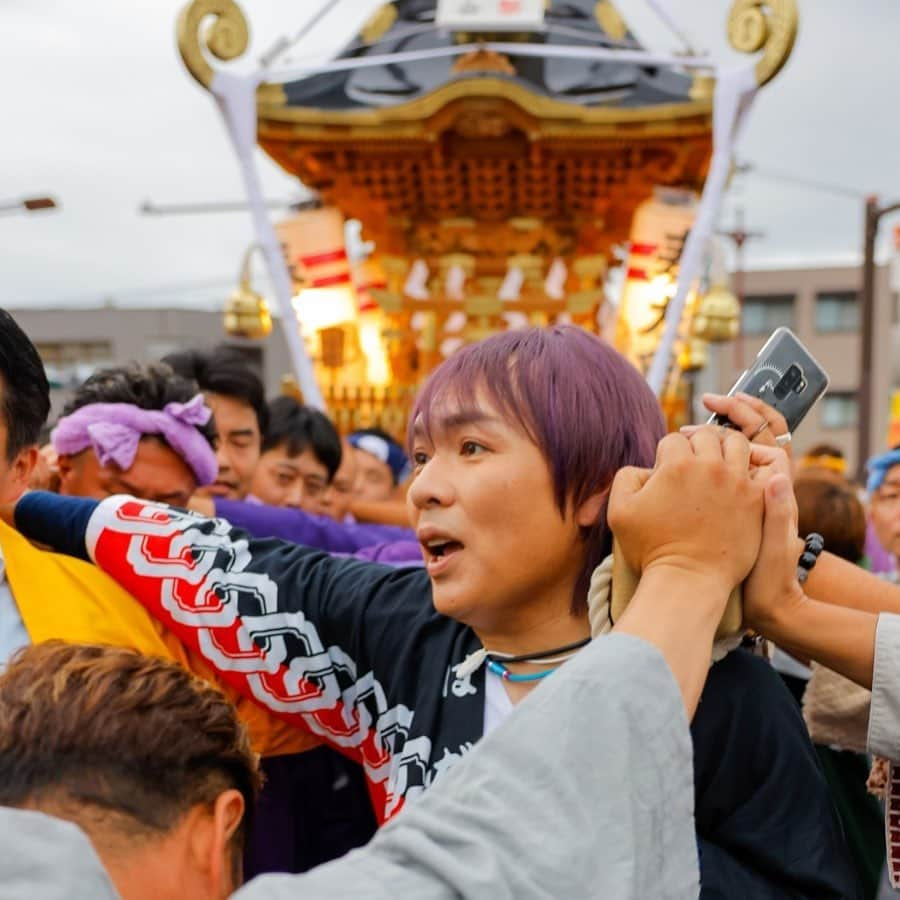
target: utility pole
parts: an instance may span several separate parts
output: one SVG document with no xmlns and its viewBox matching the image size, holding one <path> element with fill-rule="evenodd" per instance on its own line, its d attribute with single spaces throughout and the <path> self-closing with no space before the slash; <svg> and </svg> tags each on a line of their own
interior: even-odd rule
<svg viewBox="0 0 900 900">
<path fill-rule="evenodd" d="M 865 201 L 864 224 L 864 249 L 861 291 L 860 295 L 861 317 L 861 334 L 859 392 L 859 423 L 857 458 L 857 479 L 864 484 L 866 474 L 865 465 L 871 453 L 870 436 L 873 404 L 872 391 L 872 367 L 874 351 L 875 291 L 875 247 L 879 225 L 882 217 L 900 209 L 900 202 L 880 207 L 877 196 L 868 196 Z"/>
</svg>

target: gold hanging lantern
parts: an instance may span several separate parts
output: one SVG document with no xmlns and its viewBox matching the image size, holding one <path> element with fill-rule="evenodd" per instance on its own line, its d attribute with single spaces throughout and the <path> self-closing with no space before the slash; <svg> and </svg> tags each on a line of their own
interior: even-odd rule
<svg viewBox="0 0 900 900">
<path fill-rule="evenodd" d="M 679 353 L 677 363 L 681 373 L 692 373 L 704 369 L 708 363 L 708 346 L 705 340 L 692 336 L 685 340 Z"/>
<path fill-rule="evenodd" d="M 692 330 L 694 337 L 710 342 L 721 342 L 731 340 L 737 337 L 740 327 L 740 302 L 725 284 L 717 284 L 712 286 L 706 294 L 700 298 L 693 321 Z"/>
<path fill-rule="evenodd" d="M 253 290 L 250 283 L 250 262 L 253 251 L 259 246 L 254 244 L 246 251 L 242 263 L 239 286 L 229 297 L 226 302 L 224 314 L 224 326 L 226 333 L 233 337 L 260 339 L 267 337 L 272 332 L 272 319 L 268 304 L 264 297 Z"/>
</svg>

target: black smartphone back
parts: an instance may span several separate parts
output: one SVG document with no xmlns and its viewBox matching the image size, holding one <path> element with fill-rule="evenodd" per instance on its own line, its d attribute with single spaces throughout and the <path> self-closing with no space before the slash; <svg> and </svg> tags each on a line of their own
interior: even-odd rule
<svg viewBox="0 0 900 900">
<path fill-rule="evenodd" d="M 828 387 L 828 375 L 789 328 L 781 327 L 774 332 L 760 351 L 751 367 L 742 374 L 728 394 L 743 393 L 757 397 L 776 409 L 784 416 L 790 430 L 794 431 Z M 708 420 L 712 423 L 723 425 L 729 424 L 727 418 L 717 415 Z"/>
</svg>

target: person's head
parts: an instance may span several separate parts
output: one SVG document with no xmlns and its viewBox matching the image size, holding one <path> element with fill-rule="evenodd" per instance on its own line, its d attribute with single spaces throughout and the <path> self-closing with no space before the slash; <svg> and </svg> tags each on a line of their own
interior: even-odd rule
<svg viewBox="0 0 900 900">
<path fill-rule="evenodd" d="M 868 463 L 869 476 L 867 487 L 870 499 L 870 518 L 877 538 L 882 547 L 896 557 L 900 557 L 900 446 L 886 453 L 871 459 Z"/>
<path fill-rule="evenodd" d="M 227 897 L 240 885 L 242 849 L 247 825 L 244 813 L 253 809 L 259 786 L 258 763 L 232 705 L 217 689 L 173 663 L 120 648 L 48 642 L 21 650 L 0 678 L 0 805 L 35 810 L 75 823 L 88 835 L 123 900 Z"/>
<path fill-rule="evenodd" d="M 215 483 L 198 491 L 199 495 L 242 499 L 248 492 L 251 479 L 260 455 L 262 436 L 266 431 L 268 420 L 263 383 L 240 352 L 232 348 L 220 347 L 210 351 L 189 350 L 172 353 L 163 359 L 176 373 L 197 383 L 213 413 L 219 471 Z"/>
<path fill-rule="evenodd" d="M 304 406 L 291 397 L 281 396 L 269 403 L 268 410 L 268 426 L 262 442 L 262 452 L 251 481 L 250 492 L 265 504 L 298 508 L 317 515 L 324 513 L 322 502 L 329 485 L 340 465 L 342 452 L 340 437 L 330 420 L 321 412 L 313 408 Z"/>
<path fill-rule="evenodd" d="M 0 419 L 0 503 L 10 503 L 17 499 L 26 488 L 38 459 L 38 439 L 50 409 L 49 386 L 42 362 L 33 344 L 7 311 L 0 309 Z"/>
<path fill-rule="evenodd" d="M 846 481 L 847 471 L 847 462 L 843 451 L 837 446 L 826 443 L 820 443 L 809 448 L 806 452 L 797 462 L 797 470 L 799 475 L 808 471 L 815 473 L 826 473 L 837 479 Z"/>
<path fill-rule="evenodd" d="M 354 432 L 348 439 L 353 448 L 356 462 L 356 480 L 354 489 L 355 499 L 367 502 L 378 502 L 391 499 L 397 486 L 409 475 L 410 469 L 409 459 L 401 446 L 389 435 L 380 429 L 371 428 Z"/>
<path fill-rule="evenodd" d="M 320 501 L 321 513 L 341 522 L 345 520 L 350 511 L 354 496 L 354 491 L 356 479 L 356 461 L 355 450 L 346 439 L 341 442 L 342 451 L 340 463 Z"/>
<path fill-rule="evenodd" d="M 584 615 L 590 573 L 612 547 L 605 516 L 608 492 L 617 469 L 627 465 L 652 466 L 665 427 L 657 401 L 637 370 L 605 342 L 572 325 L 504 332 L 455 353 L 434 372 L 418 395 L 410 420 L 409 445 L 415 468 L 408 494 L 411 520 L 422 544 L 437 609 L 482 631 L 500 630 L 515 620 L 520 627 L 540 627 L 556 609 Z"/>
<path fill-rule="evenodd" d="M 100 498 L 124 492 L 141 498 L 184 507 L 199 485 L 213 482 L 217 468 L 209 413 L 194 383 L 175 374 L 166 364 L 143 366 L 135 363 L 98 370 L 80 386 L 65 407 L 51 437 L 57 454 L 60 494 Z"/>
<path fill-rule="evenodd" d="M 866 531 L 865 510 L 854 488 L 846 482 L 836 481 L 828 471 L 820 473 L 812 471 L 798 477 L 795 482 L 794 489 L 799 511 L 798 530 L 802 536 L 816 531 L 823 536 L 828 551 L 853 563 L 859 563 L 864 554 Z"/>
</svg>

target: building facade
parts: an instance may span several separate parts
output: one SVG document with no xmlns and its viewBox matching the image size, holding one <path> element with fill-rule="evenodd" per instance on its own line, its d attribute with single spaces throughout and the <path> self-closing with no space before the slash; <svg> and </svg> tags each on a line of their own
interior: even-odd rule
<svg viewBox="0 0 900 900">
<path fill-rule="evenodd" d="M 36 345 L 45 365 L 51 385 L 51 424 L 55 420 L 72 390 L 98 367 L 132 361 L 143 363 L 153 362 L 176 350 L 191 348 L 205 349 L 225 344 L 241 350 L 263 378 L 269 397 L 280 392 L 282 376 L 291 371 L 290 359 L 280 320 L 274 320 L 272 333 L 264 342 L 231 338 L 224 332 L 222 311 L 175 308 L 150 309 L 109 307 L 88 309 L 10 309 L 11 313 Z"/>
<path fill-rule="evenodd" d="M 858 393 L 862 352 L 860 294 L 861 272 L 859 267 L 818 268 L 751 271 L 744 274 L 741 335 L 735 342 L 718 347 L 705 385 L 726 393 L 743 370 L 748 367 L 770 334 L 779 326 L 790 327 L 830 376 L 829 390 L 796 432 L 795 447 L 799 453 L 823 441 L 840 447 L 848 458 L 851 472 L 856 467 L 859 420 Z M 892 393 L 900 387 L 900 371 L 896 297 L 892 293 L 887 265 L 877 269 L 875 303 L 875 337 L 871 362 L 873 397 L 870 445 L 874 453 L 885 447 Z"/>
</svg>

